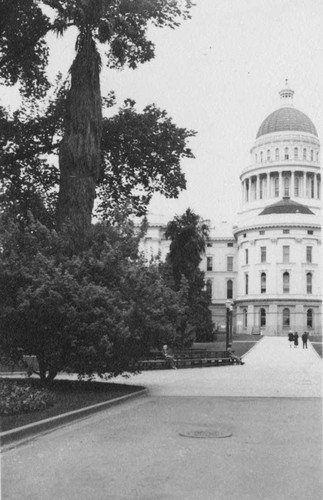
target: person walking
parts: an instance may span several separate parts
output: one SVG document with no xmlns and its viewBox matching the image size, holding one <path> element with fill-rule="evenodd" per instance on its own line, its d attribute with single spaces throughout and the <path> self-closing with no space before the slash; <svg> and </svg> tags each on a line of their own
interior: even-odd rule
<svg viewBox="0 0 323 500">
<path fill-rule="evenodd" d="M 298 346 L 298 340 L 299 336 L 297 332 L 295 332 L 294 337 L 294 348 L 297 348 Z"/>
<path fill-rule="evenodd" d="M 303 349 L 306 348 L 307 350 L 308 333 L 305 331 L 302 336 L 303 348 Z"/>
<path fill-rule="evenodd" d="M 288 334 L 288 339 L 290 347 L 291 349 L 294 343 L 294 335 L 291 329 Z"/>
</svg>

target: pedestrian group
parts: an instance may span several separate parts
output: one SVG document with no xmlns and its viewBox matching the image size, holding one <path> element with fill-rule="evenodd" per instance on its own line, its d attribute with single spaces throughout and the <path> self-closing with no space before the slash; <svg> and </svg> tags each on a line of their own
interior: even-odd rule
<svg viewBox="0 0 323 500">
<path fill-rule="evenodd" d="M 288 334 L 288 339 L 290 347 L 291 349 L 294 345 L 294 349 L 298 347 L 298 340 L 299 336 L 297 332 L 293 333 L 291 329 Z M 302 336 L 303 350 L 304 348 L 308 349 L 307 345 L 308 337 L 309 335 L 307 331 L 305 331 Z"/>
</svg>

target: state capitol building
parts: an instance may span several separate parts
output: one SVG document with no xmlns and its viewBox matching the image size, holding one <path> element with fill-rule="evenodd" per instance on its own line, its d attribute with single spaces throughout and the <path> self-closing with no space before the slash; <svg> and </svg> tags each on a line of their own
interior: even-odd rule
<svg viewBox="0 0 323 500">
<path fill-rule="evenodd" d="M 224 331 L 226 327 L 227 309 L 231 310 L 233 332 L 242 333 L 272 335 L 284 335 L 291 329 L 300 333 L 307 330 L 310 334 L 321 330 L 321 240 L 320 207 L 321 203 L 320 144 L 315 126 L 309 117 L 294 107 L 293 100 L 294 91 L 287 86 L 280 93 L 280 107 L 265 118 L 258 130 L 255 142 L 250 151 L 251 157 L 250 165 L 243 169 L 240 176 L 242 202 L 235 227 L 225 223 L 213 224 L 209 221 L 210 232 L 205 254 L 200 267 L 205 273 L 206 288 L 211 298 L 211 312 L 216 331 Z M 170 242 L 165 239 L 165 225 L 151 223 L 142 245 L 147 256 L 160 254 L 163 259 L 168 252 Z"/>
</svg>

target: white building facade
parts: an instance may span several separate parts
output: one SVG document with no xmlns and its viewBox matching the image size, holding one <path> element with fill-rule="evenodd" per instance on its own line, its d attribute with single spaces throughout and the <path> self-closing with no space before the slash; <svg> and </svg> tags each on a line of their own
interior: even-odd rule
<svg viewBox="0 0 323 500">
<path fill-rule="evenodd" d="M 264 120 L 258 131 L 255 143 L 251 150 L 251 164 L 241 172 L 242 201 L 241 209 L 237 216 L 237 225 L 232 227 L 225 223 L 213 226 L 210 222 L 210 237 L 200 266 L 205 272 L 206 287 L 212 299 L 211 311 L 216 330 L 220 332 L 225 330 L 228 306 L 233 312 L 233 330 L 237 333 L 262 333 L 266 335 L 285 335 L 288 330 L 316 332 L 321 331 L 321 220 L 320 216 L 321 200 L 320 144 L 315 126 L 305 114 L 295 108 L 293 102 L 293 90 L 286 88 L 280 92 L 281 106 Z M 150 227 L 143 245 L 147 256 L 160 252 L 162 259 L 167 253 L 169 245 L 164 236 L 165 226 L 156 224 Z"/>
</svg>

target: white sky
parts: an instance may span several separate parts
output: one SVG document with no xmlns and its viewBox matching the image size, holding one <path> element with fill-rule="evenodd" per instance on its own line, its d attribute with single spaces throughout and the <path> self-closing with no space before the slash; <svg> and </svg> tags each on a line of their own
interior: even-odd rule
<svg viewBox="0 0 323 500">
<path fill-rule="evenodd" d="M 258 128 L 267 115 L 279 107 L 278 91 L 282 89 L 286 77 L 295 92 L 294 99 L 295 107 L 306 113 L 313 120 L 321 139 L 323 132 L 323 34 L 323 0 L 195 0 L 196 5 L 192 10 L 192 19 L 185 22 L 176 30 L 164 29 L 154 29 L 150 35 L 156 46 L 156 55 L 154 60 L 133 70 L 126 69 L 122 71 L 106 70 L 102 71 L 102 95 L 114 89 L 119 105 L 127 97 L 136 100 L 139 110 L 150 102 L 167 111 L 178 126 L 196 130 L 199 134 L 189 142 L 196 159 L 183 161 L 182 165 L 187 179 L 187 188 L 177 200 L 168 200 L 160 196 L 155 196 L 150 206 L 151 213 L 164 215 L 167 220 L 191 207 L 203 217 L 218 222 L 224 220 L 234 223 L 236 213 L 239 209 L 241 192 L 239 177 L 242 170 L 249 162 L 249 151 L 253 144 Z M 52 43 L 52 72 L 68 69 L 73 56 L 73 44 L 70 36 Z M 3 104 L 8 95 L 2 91 Z"/>
</svg>

